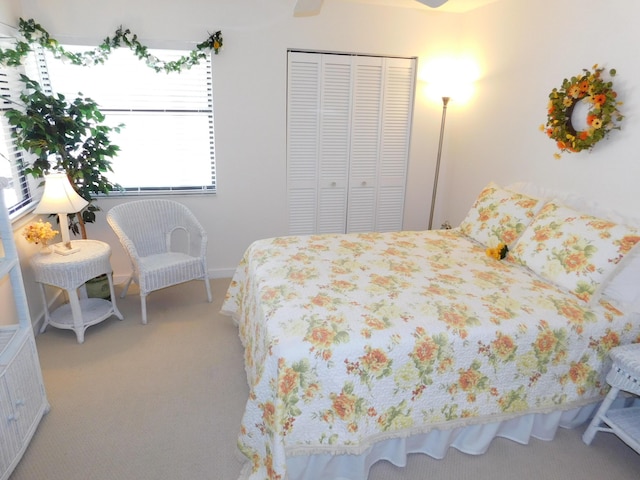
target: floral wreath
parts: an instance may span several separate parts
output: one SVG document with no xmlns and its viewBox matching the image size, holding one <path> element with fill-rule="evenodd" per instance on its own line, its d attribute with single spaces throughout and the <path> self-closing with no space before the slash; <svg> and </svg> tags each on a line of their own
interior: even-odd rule
<svg viewBox="0 0 640 480">
<path fill-rule="evenodd" d="M 552 139 L 556 141 L 556 145 L 561 152 L 578 152 L 592 149 L 595 144 L 608 136 L 611 130 L 620 129 L 616 122 L 622 121 L 624 117 L 618 110 L 618 106 L 623 103 L 617 101 L 617 94 L 612 88 L 612 82 L 603 80 L 601 75 L 604 69 L 595 64 L 592 71 L 583 68 L 583 73 L 569 79 L 564 79 L 561 88 L 554 88 L 549 95 L 549 100 L 546 126 L 541 124 L 541 129 Z M 575 107 L 581 100 L 589 103 L 589 109 L 586 120 L 588 128 L 578 132 L 572 123 L 572 115 Z M 612 69 L 608 72 L 611 77 L 616 76 L 616 69 Z M 560 154 L 556 153 L 555 157 L 560 159 Z"/>
</svg>

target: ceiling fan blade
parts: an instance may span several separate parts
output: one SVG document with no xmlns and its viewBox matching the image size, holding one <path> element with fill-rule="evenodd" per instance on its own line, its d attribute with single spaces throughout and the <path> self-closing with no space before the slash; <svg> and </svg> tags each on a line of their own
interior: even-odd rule
<svg viewBox="0 0 640 480">
<path fill-rule="evenodd" d="M 427 6 L 432 8 L 436 8 L 442 5 L 448 1 L 446 0 L 416 0 L 419 2 Z"/>
<path fill-rule="evenodd" d="M 319 14 L 322 6 L 323 0 L 297 0 L 294 9 L 294 16 L 310 16 Z"/>
</svg>

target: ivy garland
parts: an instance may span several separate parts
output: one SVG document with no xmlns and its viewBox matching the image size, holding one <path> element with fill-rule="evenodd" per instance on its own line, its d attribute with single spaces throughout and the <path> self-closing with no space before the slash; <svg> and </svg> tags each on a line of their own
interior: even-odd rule
<svg viewBox="0 0 640 480">
<path fill-rule="evenodd" d="M 595 144 L 608 136 L 612 130 L 621 128 L 616 122 L 622 121 L 624 117 L 618 110 L 618 106 L 622 103 L 617 101 L 617 94 L 613 89 L 613 83 L 602 78 L 604 69 L 595 64 L 592 71 L 584 68 L 582 73 L 569 79 L 565 79 L 559 89 L 554 88 L 549 95 L 549 100 L 546 126 L 541 124 L 541 129 L 552 139 L 556 141 L 556 145 L 561 152 L 578 152 L 592 149 Z M 579 101 L 588 102 L 589 109 L 586 120 L 587 130 L 577 131 L 572 123 L 572 116 L 575 108 Z M 611 77 L 616 76 L 616 70 L 612 69 L 608 71 Z M 556 153 L 555 157 L 560 159 L 560 154 Z"/>
<path fill-rule="evenodd" d="M 32 19 L 27 20 L 19 19 L 19 31 L 24 39 L 17 42 L 14 49 L 0 50 L 0 63 L 9 66 L 20 66 L 24 58 L 32 49 L 31 45 L 36 44 L 51 52 L 57 59 L 66 59 L 75 65 L 95 65 L 104 63 L 114 48 L 125 46 L 131 49 L 138 58 L 145 61 L 146 65 L 158 72 L 178 72 L 185 68 L 190 68 L 208 57 L 208 52 L 212 49 L 216 55 L 223 46 L 223 40 L 221 30 L 211 34 L 193 50 L 188 54 L 174 61 L 164 61 L 150 54 L 147 47 L 141 44 L 136 35 L 121 26 L 115 32 L 113 37 L 106 37 L 102 43 L 92 50 L 80 53 L 69 52 L 61 46 L 57 40 L 53 39 L 43 27 Z"/>
</svg>

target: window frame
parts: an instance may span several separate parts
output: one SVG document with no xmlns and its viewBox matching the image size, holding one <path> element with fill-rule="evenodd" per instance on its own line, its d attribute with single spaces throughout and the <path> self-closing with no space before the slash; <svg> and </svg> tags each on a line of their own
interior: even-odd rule
<svg viewBox="0 0 640 480">
<path fill-rule="evenodd" d="M 109 196 L 147 196 L 172 195 L 217 194 L 217 168 L 216 161 L 213 94 L 213 57 L 211 53 L 204 66 L 206 70 L 207 107 L 209 136 L 208 140 L 209 160 L 208 166 L 210 182 L 206 184 L 175 186 L 177 185 L 157 186 L 131 186 L 125 187 L 121 190 L 110 191 Z M 110 113 L 123 115 L 135 112 L 142 114 L 154 113 L 146 109 L 125 108 L 119 109 L 101 106 L 100 101 L 89 93 L 81 92 L 97 101 L 101 110 L 108 119 Z M 186 48 L 175 46 L 164 46 L 160 48 L 150 48 L 150 52 L 164 59 L 162 52 L 173 52 L 180 51 L 183 55 L 191 51 Z M 52 85 L 46 93 L 62 93 L 69 99 L 71 94 L 76 97 L 77 93 L 66 92 L 61 89 L 55 88 L 55 72 L 48 71 Z M 60 44 L 69 50 L 78 49 L 82 51 L 92 48 L 64 42 Z M 174 114 L 185 113 L 184 108 L 173 109 Z M 187 113 L 205 113 L 201 110 L 187 109 Z M 181 73 L 171 73 L 167 74 L 154 72 L 155 75 L 181 75 Z M 109 178 L 115 183 L 119 183 L 117 177 L 112 174 Z M 47 63 L 51 61 L 51 54 L 46 54 Z M 117 139 L 113 139 L 115 145 L 119 145 Z M 155 113 L 162 114 L 161 110 L 155 110 Z M 169 109 L 165 109 L 166 113 L 172 113 Z M 106 196 L 105 193 L 98 196 Z"/>
</svg>

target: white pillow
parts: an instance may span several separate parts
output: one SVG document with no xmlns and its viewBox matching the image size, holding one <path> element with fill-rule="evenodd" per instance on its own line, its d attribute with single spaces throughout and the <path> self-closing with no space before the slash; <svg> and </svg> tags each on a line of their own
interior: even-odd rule
<svg viewBox="0 0 640 480">
<path fill-rule="evenodd" d="M 461 231 L 467 236 L 488 247 L 502 243 L 506 244 L 509 248 L 513 245 L 533 219 L 535 215 L 543 206 L 543 201 L 520 193 L 504 189 L 491 181 L 480 193 L 467 215 L 460 225 Z"/>
<path fill-rule="evenodd" d="M 640 313 L 640 249 L 634 249 L 621 265 L 620 264 L 608 281 L 602 291 L 602 296 L 609 300 L 613 300 L 622 310 Z M 507 186 L 508 189 L 538 198 L 550 200 L 557 199 L 563 204 L 579 211 L 598 217 L 607 219 L 620 224 L 628 225 L 640 230 L 640 219 L 629 217 L 612 210 L 601 207 L 597 203 L 573 193 L 557 191 L 528 182 L 517 182 Z"/>
<path fill-rule="evenodd" d="M 621 262 L 640 240 L 640 230 L 586 214 L 552 201 L 546 204 L 522 235 L 510 253 L 511 258 L 530 269 L 541 277 L 565 289 L 585 302 L 589 302 L 597 300 L 608 279 L 612 276 Z"/>
</svg>

